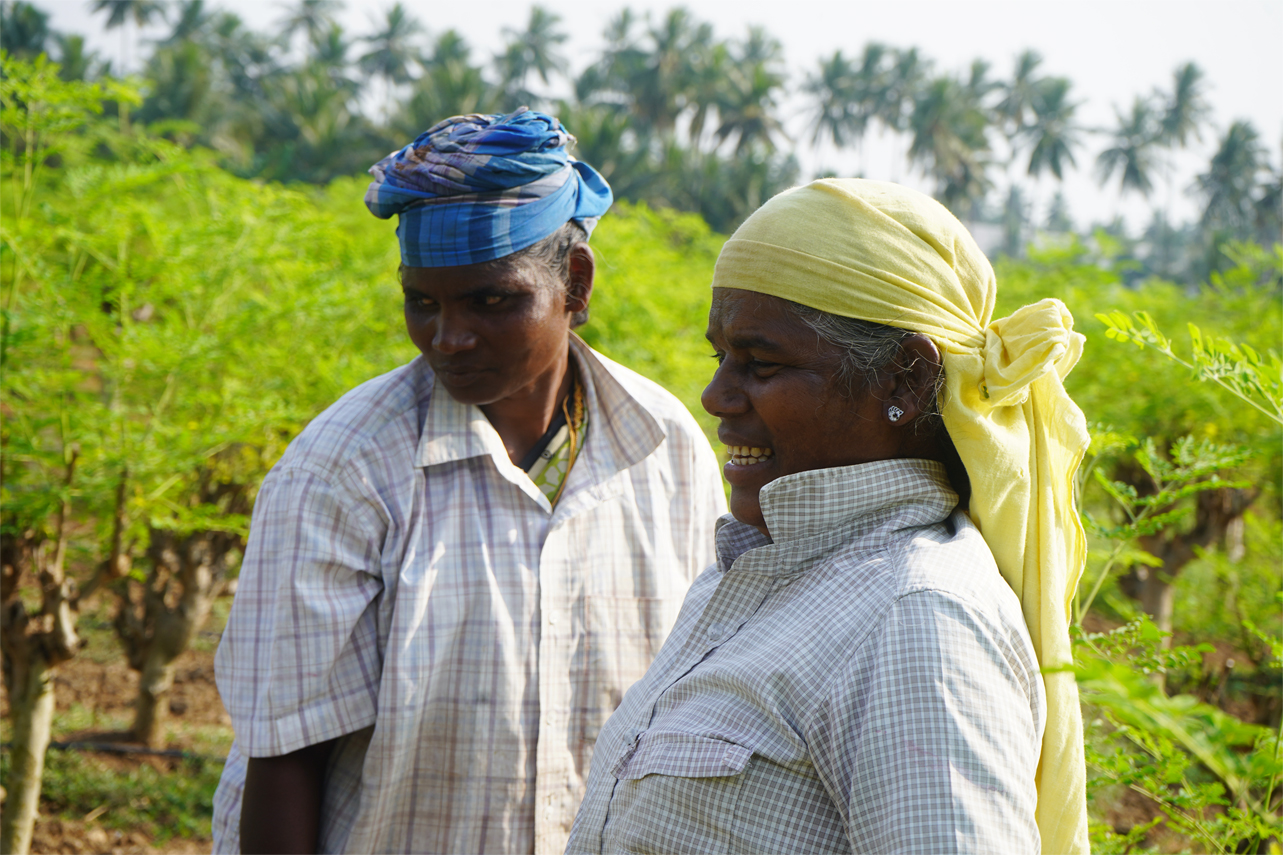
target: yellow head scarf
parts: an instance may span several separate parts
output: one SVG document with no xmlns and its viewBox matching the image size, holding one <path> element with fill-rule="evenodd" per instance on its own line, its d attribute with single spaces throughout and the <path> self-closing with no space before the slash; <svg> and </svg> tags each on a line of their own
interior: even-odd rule
<svg viewBox="0 0 1283 855">
<path fill-rule="evenodd" d="M 928 336 L 942 352 L 946 376 L 943 420 L 969 475 L 972 490 L 969 513 L 993 552 L 999 569 L 1018 597 L 1042 668 L 1070 664 L 1069 608 L 1085 559 L 1085 539 L 1075 506 L 1073 477 L 1089 441 L 1083 414 L 1065 392 L 1062 381 L 1081 355 L 1084 337 L 1072 331 L 1072 316 L 1058 299 L 1045 299 L 991 323 L 997 285 L 991 266 L 961 223 L 932 198 L 895 184 L 851 179 L 823 179 L 774 197 L 748 219 L 725 245 L 716 265 L 712 287 L 739 288 L 784 298 L 822 311 L 911 330 Z M 1082 724 L 1074 675 L 1062 671 L 1043 674 L 1049 711 L 1038 771 L 1037 820 L 1045 853 L 1086 853 L 1088 849 Z"/>
</svg>

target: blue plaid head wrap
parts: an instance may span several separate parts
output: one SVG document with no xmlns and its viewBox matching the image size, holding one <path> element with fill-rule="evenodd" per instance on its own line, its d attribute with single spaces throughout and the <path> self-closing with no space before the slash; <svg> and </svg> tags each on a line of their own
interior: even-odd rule
<svg viewBox="0 0 1283 855">
<path fill-rule="evenodd" d="M 398 233 L 403 264 L 414 267 L 440 267 L 482 263 L 520 251 L 551 235 L 568 221 L 575 220 L 589 232 L 614 200 L 608 184 L 592 167 L 569 156 L 565 147 L 573 138 L 556 118 L 524 108 L 506 116 L 474 114 L 449 118 L 427 130 L 406 147 L 384 158 L 368 170 L 374 176 L 364 200 L 373 215 L 386 219 L 400 214 Z"/>
</svg>

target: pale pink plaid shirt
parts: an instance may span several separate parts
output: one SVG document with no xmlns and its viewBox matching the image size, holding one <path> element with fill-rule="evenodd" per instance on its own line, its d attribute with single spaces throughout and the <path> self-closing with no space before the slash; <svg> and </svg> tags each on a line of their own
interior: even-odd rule
<svg viewBox="0 0 1283 855">
<path fill-rule="evenodd" d="M 715 456 L 688 411 L 660 387 L 596 354 L 576 339 L 572 348 L 585 382 L 589 415 L 587 440 L 555 509 L 519 468 L 511 464 L 496 432 L 478 409 L 433 391 L 433 374 L 422 359 L 356 388 L 309 425 L 266 479 L 258 498 L 237 594 L 216 660 L 219 691 L 234 723 L 236 739 L 215 799 L 215 852 L 236 852 L 246 756 L 274 756 L 341 736 L 327 774 L 321 845 L 323 852 L 560 853 L 583 792 L 597 734 L 630 685 L 642 676 L 668 634 L 690 582 L 714 557 L 713 528 L 725 504 Z"/>
</svg>

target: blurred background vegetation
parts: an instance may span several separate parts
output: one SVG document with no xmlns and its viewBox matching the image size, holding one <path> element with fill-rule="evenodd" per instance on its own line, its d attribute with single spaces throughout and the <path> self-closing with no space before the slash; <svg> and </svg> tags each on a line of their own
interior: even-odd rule
<svg viewBox="0 0 1283 855">
<path fill-rule="evenodd" d="M 231 734 L 212 683 L 212 663 L 259 481 L 296 433 L 347 389 L 414 356 L 402 329 L 392 228 L 364 210 L 362 169 L 445 114 L 533 105 L 559 114 L 622 199 L 593 234 L 601 270 L 585 339 L 674 391 L 711 431 L 697 398 L 709 374 L 703 331 L 713 264 L 726 234 L 766 197 L 802 179 L 778 114 L 785 90 L 779 46 L 761 28 L 727 41 L 680 8 L 655 21 L 621 12 L 605 35 L 599 60 L 573 80 L 574 100 L 551 103 L 538 92 L 566 69 L 556 15 L 537 6 L 496 57 L 477 59 L 454 33 L 429 34 L 401 5 L 388 9 L 382 31 L 357 41 L 336 28 L 332 0 L 296 2 L 277 33 L 258 34 L 213 6 L 132 2 L 95 2 L 105 23 L 125 28 L 165 16 L 173 33 L 146 48 L 142 77 L 121 81 L 75 37 L 53 33 L 37 5 L 1 3 L 0 160 L 0 536 L 6 717 L 1 755 L 4 851 L 208 851 L 212 793 Z M 1095 139 L 1098 176 L 1146 195 L 1167 181 L 1166 154 L 1208 127 L 1203 77 L 1192 62 L 1176 70 L 1169 91 L 1142 97 L 1108 134 L 1076 126 L 1070 80 L 1040 75 L 1037 55 L 1021 55 L 1008 79 L 977 62 L 964 77 L 937 72 L 921 53 L 875 45 L 826 58 L 796 91 L 813 109 L 815 141 L 855 147 L 875 127 L 899 136 L 907 162 L 934 176 L 938 196 L 994 244 L 1001 314 L 1049 294 L 1067 302 L 1089 344 L 1067 385 L 1092 422 L 1094 442 L 1080 485 L 1092 550 L 1074 608 L 1089 750 L 1094 851 L 1277 852 L 1279 822 L 1283 531 L 1282 261 L 1279 171 L 1248 122 L 1232 122 L 1193 189 L 1202 207 L 1197 222 L 1169 225 L 1160 204 L 1144 234 L 1131 237 L 1119 221 L 1075 233 L 1062 205 L 1045 224 L 1029 222 L 1022 176 L 1061 175 Z"/>
</svg>

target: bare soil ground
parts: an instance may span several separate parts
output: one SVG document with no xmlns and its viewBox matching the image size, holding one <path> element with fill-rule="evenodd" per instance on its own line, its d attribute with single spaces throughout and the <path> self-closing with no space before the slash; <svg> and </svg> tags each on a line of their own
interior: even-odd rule
<svg viewBox="0 0 1283 855">
<path fill-rule="evenodd" d="M 128 743 L 139 676 L 128 668 L 110 629 L 108 604 L 97 604 L 81 617 L 80 629 L 89 643 L 76 658 L 58 667 L 55 676 L 56 704 L 53 742 Z M 177 659 L 174 685 L 170 695 L 167 723 L 168 737 L 165 748 L 217 759 L 217 770 L 231 740 L 231 725 L 214 683 L 213 655 L 229 601 L 223 601 L 193 647 Z M 106 823 L 107 806 L 95 807 L 78 817 L 68 817 L 65 805 L 67 793 L 51 792 L 47 776 L 32 844 L 31 853 L 210 853 L 212 842 L 206 835 L 189 838 L 171 837 L 158 844 L 151 823 L 143 823 L 129 831 Z M 185 761 L 178 757 L 77 750 L 88 767 L 101 774 L 115 774 L 127 782 L 146 766 L 163 776 L 185 773 Z M 8 696 L 0 693 L 0 715 L 8 715 Z M 60 749 L 50 748 L 50 759 Z"/>
</svg>

